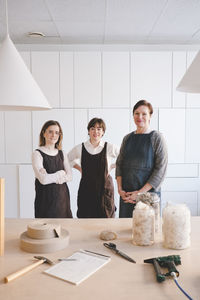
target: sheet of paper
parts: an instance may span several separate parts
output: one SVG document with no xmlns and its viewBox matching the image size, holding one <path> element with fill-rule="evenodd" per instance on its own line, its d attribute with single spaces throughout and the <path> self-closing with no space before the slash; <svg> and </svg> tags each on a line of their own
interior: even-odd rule
<svg viewBox="0 0 200 300">
<path fill-rule="evenodd" d="M 79 250 L 81 251 L 76 252 L 71 256 L 66 258 L 71 259 L 76 259 L 73 261 L 62 261 L 46 270 L 45 273 L 55 277 L 69 282 L 77 285 L 94 273 L 110 261 L 110 257 L 102 256 L 86 252 L 83 250 Z"/>
</svg>

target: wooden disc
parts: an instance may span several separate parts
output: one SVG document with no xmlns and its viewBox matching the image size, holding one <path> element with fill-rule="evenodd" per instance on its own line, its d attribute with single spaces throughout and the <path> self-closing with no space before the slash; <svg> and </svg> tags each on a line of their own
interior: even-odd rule
<svg viewBox="0 0 200 300">
<path fill-rule="evenodd" d="M 21 234 L 20 237 L 20 245 L 21 249 L 27 252 L 36 253 L 45 253 L 54 252 L 63 249 L 67 247 L 69 243 L 69 233 L 66 229 L 61 229 L 61 233 L 59 237 L 50 238 L 48 239 L 34 239 L 30 238 L 27 234 L 27 231 Z"/>
<path fill-rule="evenodd" d="M 49 223 L 44 221 L 34 221 L 27 226 L 27 236 L 33 239 L 48 239 L 53 238 L 58 236 L 59 238 L 61 231 L 61 226 L 58 224 Z"/>
</svg>

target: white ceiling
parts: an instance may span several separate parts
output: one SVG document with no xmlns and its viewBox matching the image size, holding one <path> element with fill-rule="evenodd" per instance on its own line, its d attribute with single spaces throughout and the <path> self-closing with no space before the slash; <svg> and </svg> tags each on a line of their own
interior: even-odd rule
<svg viewBox="0 0 200 300">
<path fill-rule="evenodd" d="M 8 0 L 8 16 L 9 34 L 14 43 L 21 44 L 125 44 L 186 44 L 190 45 L 195 44 L 200 44 L 200 0 Z M 5 0 L 0 0 L 0 42 L 6 34 Z M 35 31 L 44 33 L 47 37 L 29 37 L 28 33 Z"/>
</svg>

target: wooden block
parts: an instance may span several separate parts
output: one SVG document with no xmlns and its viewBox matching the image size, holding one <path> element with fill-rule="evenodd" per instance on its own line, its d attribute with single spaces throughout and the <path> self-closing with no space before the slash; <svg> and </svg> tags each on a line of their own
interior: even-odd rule
<svg viewBox="0 0 200 300">
<path fill-rule="evenodd" d="M 5 182 L 4 178 L 0 178 L 0 256 L 3 256 L 4 254 L 4 194 L 5 186 Z"/>
</svg>

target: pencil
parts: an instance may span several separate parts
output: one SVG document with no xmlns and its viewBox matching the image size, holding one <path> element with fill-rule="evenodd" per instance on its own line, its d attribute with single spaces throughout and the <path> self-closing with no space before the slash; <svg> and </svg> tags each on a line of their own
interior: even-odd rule
<svg viewBox="0 0 200 300">
<path fill-rule="evenodd" d="M 87 250 L 83 250 L 86 252 L 94 254 L 105 257 L 110 258 L 110 256 L 105 255 L 91 251 Z"/>
</svg>

